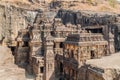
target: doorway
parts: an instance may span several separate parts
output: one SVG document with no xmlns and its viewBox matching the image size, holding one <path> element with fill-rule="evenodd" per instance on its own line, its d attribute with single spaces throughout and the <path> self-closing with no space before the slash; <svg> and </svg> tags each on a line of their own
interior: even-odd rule
<svg viewBox="0 0 120 80">
<path fill-rule="evenodd" d="M 91 53 L 91 59 L 94 59 L 95 57 L 95 51 L 93 50 L 92 49 L 90 55 Z"/>
<path fill-rule="evenodd" d="M 63 65 L 60 61 L 60 73 L 63 73 Z"/>
<path fill-rule="evenodd" d="M 16 47 L 14 46 L 7 46 L 11 49 L 12 55 L 15 55 L 15 51 Z"/>
</svg>

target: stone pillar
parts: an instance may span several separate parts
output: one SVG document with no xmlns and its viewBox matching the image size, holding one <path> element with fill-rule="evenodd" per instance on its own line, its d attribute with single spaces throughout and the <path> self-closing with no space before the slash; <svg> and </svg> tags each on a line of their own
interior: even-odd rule
<svg viewBox="0 0 120 80">
<path fill-rule="evenodd" d="M 115 53 L 114 40 L 114 33 L 113 35 L 110 31 L 109 34 L 109 50 L 110 54 L 111 54 Z"/>
<path fill-rule="evenodd" d="M 60 43 L 58 42 L 56 42 L 56 48 L 60 48 Z"/>
<path fill-rule="evenodd" d="M 31 40 L 29 43 L 30 47 L 29 45 L 30 49 L 29 56 L 29 66 L 26 68 L 30 68 L 26 70 L 29 70 L 30 73 L 35 73 L 33 74 L 37 75 L 34 70 L 33 67 L 34 66 L 33 62 L 33 58 L 31 57 L 38 55 L 42 56 L 43 53 L 41 51 L 42 44 L 41 39 L 41 33 L 40 35 L 41 31 L 38 29 L 34 28 L 30 33 L 31 38 L 30 36 Z M 35 77 L 38 78 L 38 76 Z"/>
<path fill-rule="evenodd" d="M 45 61 L 45 67 L 44 76 L 44 80 L 55 80 L 55 61 L 53 49 L 53 45 L 54 45 L 52 37 L 48 36 L 47 38 L 46 36 L 45 45 L 45 51 L 44 55 Z"/>
<path fill-rule="evenodd" d="M 78 49 L 78 58 L 79 68 L 81 65 L 81 58 L 80 60 L 81 53 L 80 46 Z"/>
<path fill-rule="evenodd" d="M 104 26 L 102 30 L 102 32 L 104 36 L 105 40 L 108 40 L 109 34 L 108 35 L 109 31 L 109 30 L 108 26 Z"/>
</svg>

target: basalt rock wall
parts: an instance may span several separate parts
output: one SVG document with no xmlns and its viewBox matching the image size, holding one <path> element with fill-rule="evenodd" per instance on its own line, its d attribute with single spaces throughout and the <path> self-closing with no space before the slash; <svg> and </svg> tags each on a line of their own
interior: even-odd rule
<svg viewBox="0 0 120 80">
<path fill-rule="evenodd" d="M 6 43 L 10 43 L 11 41 L 15 40 L 16 36 L 17 38 L 18 32 L 20 29 L 25 29 L 27 27 L 28 23 L 32 24 L 36 15 L 37 12 L 35 11 L 28 10 L 16 7 L 13 6 L 8 4 L 6 5 L 4 5 L 0 4 L 0 39 L 1 41 L 2 37 L 5 37 L 5 41 Z"/>
<path fill-rule="evenodd" d="M 55 16 L 61 18 L 64 24 L 70 23 L 75 24 L 81 24 L 81 26 L 86 26 L 99 25 L 97 24 L 101 25 L 104 25 L 116 22 L 116 15 L 114 14 L 106 13 L 102 12 L 98 12 L 86 11 L 77 11 L 65 10 L 61 9 L 60 11 L 59 9 L 57 16 Z"/>
</svg>

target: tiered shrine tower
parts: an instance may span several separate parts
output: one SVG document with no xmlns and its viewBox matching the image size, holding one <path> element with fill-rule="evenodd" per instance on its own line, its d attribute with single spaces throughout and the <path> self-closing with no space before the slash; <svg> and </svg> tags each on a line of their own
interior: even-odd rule
<svg viewBox="0 0 120 80">
<path fill-rule="evenodd" d="M 45 74 L 44 78 L 45 76 L 44 80 L 55 80 L 54 70 L 55 68 L 55 64 L 54 66 L 55 62 L 55 55 L 54 57 L 53 47 L 54 43 L 53 42 L 54 38 L 49 34 L 45 39 L 45 46 L 44 44 L 45 48 L 45 52 L 44 54 L 45 62 Z"/>
</svg>

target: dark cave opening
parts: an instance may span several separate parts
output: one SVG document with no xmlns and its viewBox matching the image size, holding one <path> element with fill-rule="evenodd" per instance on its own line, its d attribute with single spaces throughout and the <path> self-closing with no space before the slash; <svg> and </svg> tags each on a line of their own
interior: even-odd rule
<svg viewBox="0 0 120 80">
<path fill-rule="evenodd" d="M 12 55 L 15 55 L 15 51 L 16 47 L 14 46 L 7 46 L 11 49 Z"/>
<path fill-rule="evenodd" d="M 85 29 L 89 32 L 90 31 L 92 33 L 103 33 L 102 28 L 93 28 L 95 29 L 88 28 L 90 29 Z"/>
</svg>

